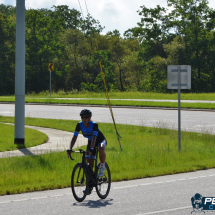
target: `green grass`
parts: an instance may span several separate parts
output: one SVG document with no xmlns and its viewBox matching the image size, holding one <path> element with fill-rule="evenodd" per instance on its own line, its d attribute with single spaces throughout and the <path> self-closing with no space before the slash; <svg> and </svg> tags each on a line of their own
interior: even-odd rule
<svg viewBox="0 0 215 215">
<path fill-rule="evenodd" d="M 106 136 L 108 143 L 106 150 L 107 157 L 107 161 L 110 167 L 112 176 L 112 181 L 128 180 L 132 179 L 148 177 L 185 172 L 211 168 L 215 168 L 215 136 L 207 134 L 203 134 L 188 132 L 182 132 L 181 138 L 181 152 L 178 152 L 177 131 L 171 130 L 128 125 L 117 125 L 118 131 L 122 137 L 121 142 L 123 150 L 121 153 L 115 133 L 114 125 L 106 123 L 100 123 L 99 127 Z M 75 154 L 75 162 L 67 158 L 66 151 L 59 153 L 51 153 L 38 156 L 32 156 L 8 158 L 1 159 L 0 166 L 0 195 L 39 190 L 61 188 L 70 186 L 70 179 L 73 167 L 78 162 L 80 162 L 80 155 Z M 71 120 L 60 120 L 46 119 L 26 118 L 25 123 L 31 125 L 37 125 L 69 131 L 74 131 L 77 121 Z M 0 117 L 0 121 L 9 122 L 15 120 L 11 117 Z"/>
<path fill-rule="evenodd" d="M 143 92 L 135 91 L 137 92 L 109 92 L 109 94 L 110 98 L 117 99 L 174 99 L 178 100 L 178 94 L 176 89 L 173 93 L 163 93 Z M 106 96 L 104 92 L 100 93 L 89 92 L 85 93 L 85 92 L 72 91 L 72 92 L 59 91 L 57 92 L 52 92 L 51 96 L 55 98 L 106 98 Z M 181 99 L 190 100 L 215 100 L 215 93 L 184 93 L 184 90 L 181 90 Z M 50 92 L 48 91 L 43 91 L 43 92 L 36 94 L 35 93 L 26 95 L 28 97 L 38 97 L 49 98 L 50 96 Z"/>
<path fill-rule="evenodd" d="M 158 93 L 146 92 L 142 92 L 136 91 L 138 92 L 109 92 L 109 94 L 110 98 L 115 99 L 168 99 L 177 100 L 178 98 L 178 94 L 176 90 L 175 93 Z M 73 93 L 75 92 L 69 92 L 59 91 L 57 92 L 52 92 L 51 97 L 54 98 L 106 98 L 105 92 L 100 93 L 88 92 L 87 93 L 79 92 Z M 215 93 L 184 93 L 182 89 L 181 94 L 181 99 L 184 100 L 210 100 L 214 101 L 215 99 Z M 34 94 L 27 94 L 26 97 L 29 98 L 50 98 L 50 94 L 49 91 L 45 91 L 37 94 L 33 93 Z M 14 94 L 13 96 L 0 96 L 1 100 L 4 97 L 14 98 Z"/>
<path fill-rule="evenodd" d="M 52 98 L 45 92 L 39 94 L 35 95 L 34 94 L 26 96 L 25 101 L 27 103 L 42 103 L 57 104 L 86 105 L 108 105 L 107 100 L 97 100 L 100 99 L 104 99 L 106 98 L 104 93 L 89 93 L 85 94 L 83 93 L 71 94 L 64 92 L 53 93 Z M 178 94 L 176 93 L 172 94 L 154 93 L 130 92 L 109 92 L 110 99 L 163 99 L 178 100 Z M 115 100 L 111 100 L 111 105 L 118 106 L 126 106 L 149 107 L 156 107 L 177 108 L 179 103 L 168 102 L 140 101 L 131 101 Z M 215 94 L 213 93 L 206 94 L 206 93 L 199 94 L 191 93 L 181 93 L 181 100 L 208 100 L 215 101 Z M 181 108 L 207 109 L 215 109 L 215 104 L 205 103 L 181 103 Z M 0 102 L 14 102 L 15 100 L 14 96 L 8 97 L 0 97 Z M 70 100 L 66 99 L 67 98 L 94 98 L 94 100 L 90 99 L 80 100 Z M 55 98 L 65 98 L 65 99 L 57 99 Z"/>
<path fill-rule="evenodd" d="M 47 139 L 47 135 L 41 132 L 29 128 L 25 128 L 25 145 L 18 145 L 14 144 L 14 125 L 3 124 L 1 122 L 0 125 L 1 134 L 4 134 L 0 136 L 0 152 L 14 150 L 27 147 L 27 148 L 31 147 L 44 143 Z"/>
<path fill-rule="evenodd" d="M 83 105 L 107 105 L 107 100 L 67 100 L 61 99 L 61 100 L 45 98 L 47 99 L 38 99 L 40 98 L 30 99 L 26 98 L 25 101 L 27 103 L 39 103 L 54 104 Z M 170 102 L 161 102 L 141 101 L 128 101 L 116 100 L 112 100 L 111 103 L 112 106 L 127 106 L 146 107 L 156 107 L 173 108 L 177 108 L 179 103 L 175 102 L 176 103 Z M 181 103 L 181 108 L 185 108 L 202 109 L 215 109 L 215 104 L 211 103 Z M 12 98 L 6 98 L 4 99 L 0 99 L 3 102 L 13 102 L 16 100 Z"/>
<path fill-rule="evenodd" d="M 111 103 L 112 106 L 127 106 L 146 107 L 161 107 L 172 108 L 176 108 L 178 107 L 178 103 L 168 102 L 161 102 L 141 101 L 132 101 L 112 100 Z M 80 104 L 87 105 L 108 105 L 107 102 L 107 100 L 67 100 L 43 99 L 26 99 L 26 103 L 43 103 L 62 104 L 71 104 L 76 105 Z M 181 103 L 181 108 L 185 108 L 204 109 L 214 109 L 215 107 L 215 103 Z"/>
</svg>

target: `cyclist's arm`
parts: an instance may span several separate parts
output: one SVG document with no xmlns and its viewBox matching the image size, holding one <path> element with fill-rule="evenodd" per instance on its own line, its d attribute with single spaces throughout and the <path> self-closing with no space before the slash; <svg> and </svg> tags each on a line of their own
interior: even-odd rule
<svg viewBox="0 0 215 215">
<path fill-rule="evenodd" d="M 74 135 L 71 141 L 70 145 L 70 149 L 72 149 L 75 144 L 76 140 L 77 140 L 77 136 Z"/>
<path fill-rule="evenodd" d="M 98 134 L 98 124 L 95 123 L 93 126 L 93 132 L 91 144 L 90 148 L 93 149 L 94 149 L 96 142 L 96 141 Z"/>
<path fill-rule="evenodd" d="M 94 148 L 95 146 L 96 141 L 97 137 L 98 136 L 94 135 L 92 136 L 91 147 L 89 148 Z"/>
<path fill-rule="evenodd" d="M 80 124 L 78 123 L 75 130 L 73 137 L 70 143 L 70 149 L 72 149 L 75 144 L 76 141 L 80 130 L 82 130 L 80 128 Z"/>
<path fill-rule="evenodd" d="M 94 150 L 95 145 L 97 137 L 96 135 L 93 135 L 92 138 L 90 149 Z M 88 151 L 89 155 L 92 155 L 92 151 Z"/>
</svg>

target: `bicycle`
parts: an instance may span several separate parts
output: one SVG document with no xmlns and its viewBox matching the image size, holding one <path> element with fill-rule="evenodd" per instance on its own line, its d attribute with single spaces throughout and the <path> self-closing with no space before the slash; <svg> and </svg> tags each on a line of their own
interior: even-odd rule
<svg viewBox="0 0 215 215">
<path fill-rule="evenodd" d="M 74 168 L 72 173 L 71 180 L 71 187 L 74 198 L 78 201 L 81 202 L 86 198 L 86 195 L 90 195 L 94 186 L 96 189 L 97 194 L 101 199 L 105 199 L 108 195 L 110 190 L 111 184 L 111 175 L 109 167 L 107 163 L 105 161 L 105 172 L 103 176 L 99 177 L 98 175 L 100 163 L 97 166 L 97 163 L 98 151 L 96 147 L 96 154 L 95 158 L 94 156 L 87 155 L 87 151 L 85 151 L 81 149 L 78 150 L 80 151 L 67 150 L 67 152 L 71 152 L 82 153 L 82 163 L 77 163 Z M 94 172 L 92 168 L 86 161 L 87 157 L 89 160 L 89 158 L 95 160 L 94 170 Z M 70 160 L 75 160 L 71 157 L 71 153 L 70 156 Z"/>
</svg>

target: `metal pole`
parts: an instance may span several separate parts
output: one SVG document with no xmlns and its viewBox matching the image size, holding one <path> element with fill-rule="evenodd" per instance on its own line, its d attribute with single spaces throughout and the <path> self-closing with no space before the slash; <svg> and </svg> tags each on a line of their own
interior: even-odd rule
<svg viewBox="0 0 215 215">
<path fill-rule="evenodd" d="M 50 98 L 51 96 L 51 69 L 50 71 Z"/>
<path fill-rule="evenodd" d="M 15 68 L 15 123 L 14 142 L 16 144 L 24 144 L 25 142 L 25 0 L 17 0 L 16 3 L 16 47 Z"/>
<path fill-rule="evenodd" d="M 180 105 L 180 97 L 181 81 L 181 69 L 179 65 L 178 67 L 178 148 L 180 152 L 181 150 L 181 120 Z"/>
</svg>

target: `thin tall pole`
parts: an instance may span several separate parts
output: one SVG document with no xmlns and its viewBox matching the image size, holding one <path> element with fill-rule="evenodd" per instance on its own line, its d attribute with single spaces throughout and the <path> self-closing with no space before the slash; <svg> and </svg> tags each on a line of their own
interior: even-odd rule
<svg viewBox="0 0 215 215">
<path fill-rule="evenodd" d="M 108 100 L 109 103 L 109 107 L 113 121 L 115 128 L 117 136 L 121 150 L 122 152 L 123 150 L 121 146 L 120 139 L 121 138 L 117 130 L 116 124 L 114 119 L 114 115 L 113 114 L 111 105 L 109 97 L 107 88 L 104 75 L 102 68 L 101 62 L 99 62 L 102 76 L 104 83 L 105 87 Z"/>
<path fill-rule="evenodd" d="M 50 98 L 51 96 L 51 69 L 50 71 Z"/>
<path fill-rule="evenodd" d="M 15 68 L 15 126 L 14 143 L 17 144 L 24 144 L 25 142 L 25 0 L 17 0 L 16 3 L 16 47 Z"/>
<path fill-rule="evenodd" d="M 182 67 L 178 66 L 178 148 L 180 152 L 181 150 L 181 117 L 180 102 L 180 97 L 181 81 L 181 68 Z"/>
</svg>

